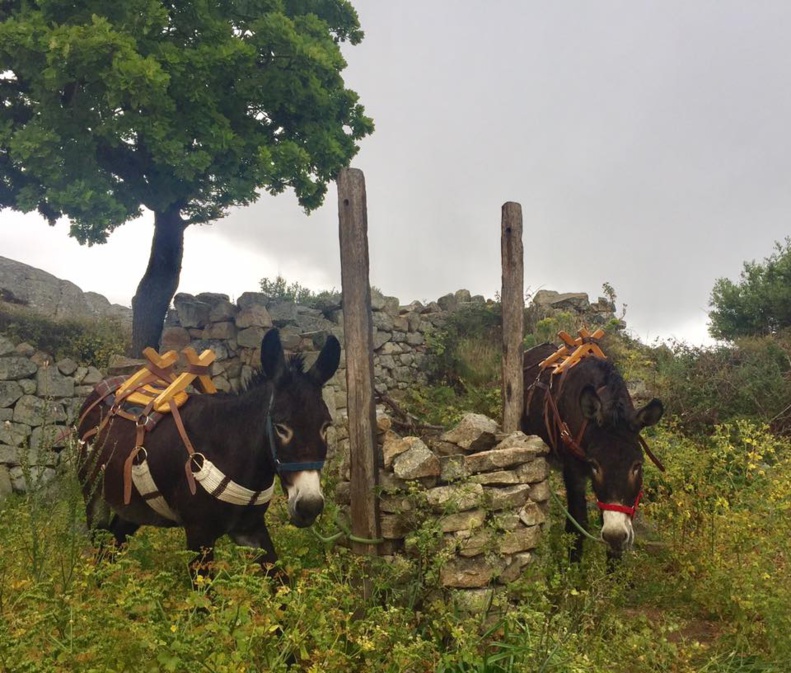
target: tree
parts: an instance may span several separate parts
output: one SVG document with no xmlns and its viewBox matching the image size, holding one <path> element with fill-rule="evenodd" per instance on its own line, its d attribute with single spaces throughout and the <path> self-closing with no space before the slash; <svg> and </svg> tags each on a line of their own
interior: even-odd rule
<svg viewBox="0 0 791 673">
<path fill-rule="evenodd" d="M 791 238 L 787 237 L 784 244 L 775 242 L 775 252 L 761 262 L 745 262 L 738 284 L 724 277 L 716 280 L 709 302 L 713 309 L 709 314 L 711 322 L 709 332 L 713 337 L 729 340 L 741 337 L 773 334 L 782 329 L 791 326 Z"/>
<path fill-rule="evenodd" d="M 340 49 L 341 43 L 359 44 L 363 36 L 356 12 L 347 0 L 74 0 L 9 0 L 0 4 L 0 206 L 28 212 L 36 210 L 53 224 L 62 216 L 70 218 L 70 235 L 86 245 L 103 243 L 116 227 L 141 215 L 144 207 L 153 212 L 155 229 L 148 266 L 133 298 L 133 350 L 138 354 L 146 345 L 158 346 L 165 314 L 179 283 L 185 229 L 192 224 L 212 222 L 224 216 L 230 207 L 254 203 L 262 188 L 275 195 L 291 187 L 307 213 L 322 203 L 328 183 L 357 152 L 357 142 L 374 130 L 355 92 L 345 88 L 341 73 L 346 64 Z"/>
</svg>

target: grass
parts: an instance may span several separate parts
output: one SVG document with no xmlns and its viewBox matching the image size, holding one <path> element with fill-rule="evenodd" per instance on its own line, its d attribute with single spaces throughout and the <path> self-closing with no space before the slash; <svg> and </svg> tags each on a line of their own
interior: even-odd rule
<svg viewBox="0 0 791 673">
<path fill-rule="evenodd" d="M 600 545 L 591 545 L 581 567 L 568 567 L 560 512 L 553 511 L 553 525 L 524 576 L 495 599 L 490 615 L 462 613 L 431 581 L 438 556 L 432 554 L 427 525 L 420 558 L 360 559 L 342 547 L 325 547 L 309 531 L 288 527 L 281 497 L 267 517 L 284 563 L 293 581 L 289 588 L 271 585 L 251 563 L 251 553 L 224 541 L 218 546 L 216 579 L 196 591 L 191 588 L 182 531 L 143 528 L 113 562 L 98 562 L 85 530 L 79 490 L 68 470 L 55 488 L 4 500 L 0 512 L 0 671 L 73 671 L 439 671 L 450 673 L 525 671 L 568 672 L 787 672 L 791 654 L 789 537 L 791 524 L 791 447 L 753 423 L 721 428 L 706 447 L 665 429 L 650 439 L 669 467 L 665 476 L 648 467 L 640 544 L 615 574 L 607 574 Z M 370 599 L 362 599 L 361 584 L 366 579 L 374 591 Z"/>
</svg>

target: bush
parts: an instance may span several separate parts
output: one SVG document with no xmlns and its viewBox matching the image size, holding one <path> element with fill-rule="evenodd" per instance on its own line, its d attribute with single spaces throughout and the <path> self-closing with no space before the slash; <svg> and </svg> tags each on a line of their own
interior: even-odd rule
<svg viewBox="0 0 791 673">
<path fill-rule="evenodd" d="M 128 352 L 131 344 L 131 326 L 123 324 L 120 320 L 111 318 L 89 319 L 79 319 L 55 321 L 25 308 L 12 306 L 7 304 L 0 304 L 0 332 L 16 342 L 26 342 L 58 359 L 69 357 L 83 364 L 104 368 L 108 363 L 110 356 Z"/>
</svg>

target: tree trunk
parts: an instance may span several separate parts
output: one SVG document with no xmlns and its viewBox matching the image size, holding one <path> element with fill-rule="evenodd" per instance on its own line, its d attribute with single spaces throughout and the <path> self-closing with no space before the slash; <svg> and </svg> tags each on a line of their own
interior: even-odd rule
<svg viewBox="0 0 791 673">
<path fill-rule="evenodd" d="M 183 253 L 184 232 L 186 225 L 180 217 L 180 207 L 173 207 L 166 211 L 155 213 L 155 227 L 148 267 L 138 286 L 132 302 L 133 318 L 131 356 L 140 357 L 144 349 L 149 346 L 158 350 L 165 317 L 171 301 L 178 287 L 180 276 Z"/>
</svg>

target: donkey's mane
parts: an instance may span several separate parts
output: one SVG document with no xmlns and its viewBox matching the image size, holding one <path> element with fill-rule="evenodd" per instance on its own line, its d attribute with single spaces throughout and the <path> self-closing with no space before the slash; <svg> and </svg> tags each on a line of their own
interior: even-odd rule
<svg viewBox="0 0 791 673">
<path fill-rule="evenodd" d="M 597 358 L 587 358 L 581 361 L 579 374 L 583 377 L 590 378 L 587 382 L 593 385 L 598 389 L 604 388 L 600 395 L 604 404 L 604 417 L 610 425 L 617 428 L 629 422 L 632 409 L 632 405 L 625 382 L 615 365 L 609 360 Z"/>
</svg>

